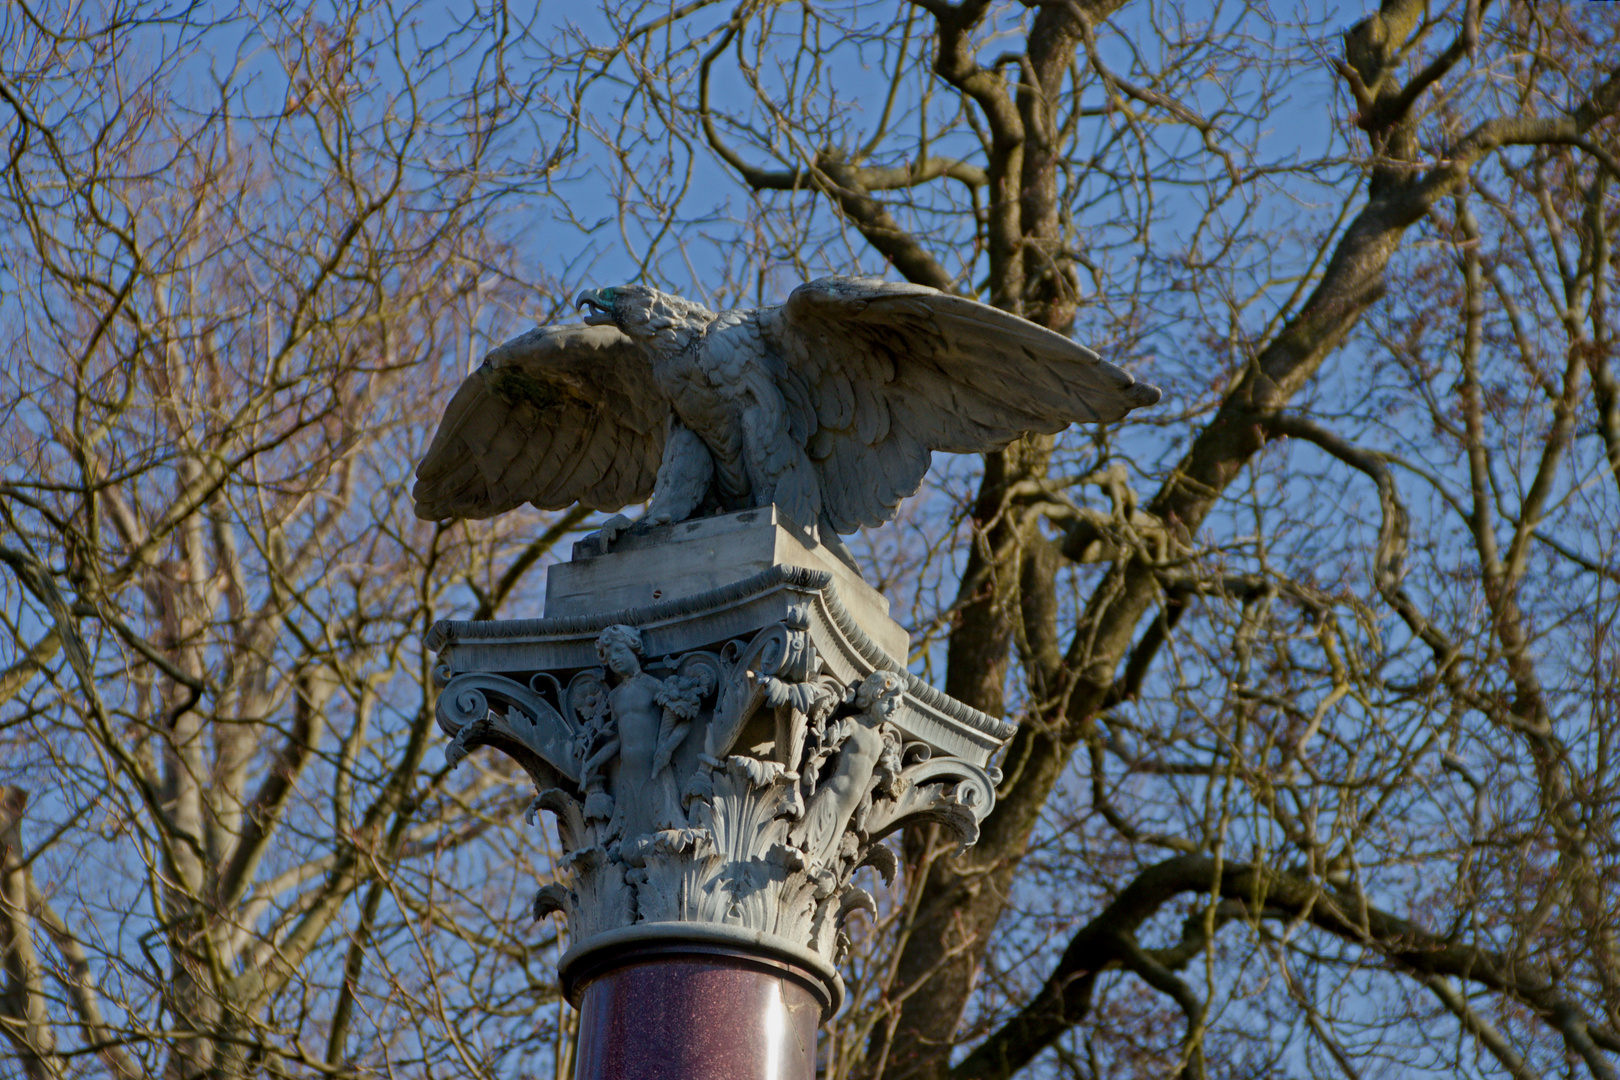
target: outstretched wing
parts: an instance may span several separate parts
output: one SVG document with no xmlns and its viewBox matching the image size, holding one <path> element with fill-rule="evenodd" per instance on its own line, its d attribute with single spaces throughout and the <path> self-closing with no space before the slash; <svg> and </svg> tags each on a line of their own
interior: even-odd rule
<svg viewBox="0 0 1620 1080">
<path fill-rule="evenodd" d="M 826 277 L 797 288 L 782 307 L 759 312 L 760 325 L 787 364 L 778 377 L 795 418 L 794 435 L 803 439 L 820 476 L 824 511 L 839 533 L 890 520 L 902 499 L 916 492 L 929 466 L 932 451 L 983 452 L 1004 446 L 1026 432 L 1054 433 L 1074 422 L 1112 422 L 1136 407 L 1155 404 L 1161 393 L 1066 337 L 989 306 L 921 286 L 864 278 Z"/>
<path fill-rule="evenodd" d="M 542 509 L 560 509 L 576 503 L 609 511 L 647 498 L 652 491 L 663 448 L 670 408 L 654 386 L 647 349 L 611 326 L 563 326 L 537 329 L 497 347 L 457 390 L 416 473 L 415 512 L 421 519 L 487 518 L 528 502 Z"/>
</svg>

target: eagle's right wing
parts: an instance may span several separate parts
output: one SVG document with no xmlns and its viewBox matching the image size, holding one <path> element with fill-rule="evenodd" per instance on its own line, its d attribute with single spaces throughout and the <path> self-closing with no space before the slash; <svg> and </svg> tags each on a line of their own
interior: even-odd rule
<svg viewBox="0 0 1620 1080">
<path fill-rule="evenodd" d="M 1004 447 L 1025 432 L 1057 433 L 1073 422 L 1110 422 L 1158 401 L 1161 393 L 1067 337 L 990 306 L 922 286 L 864 278 L 828 277 L 799 286 L 784 305 L 759 312 L 759 326 L 783 361 L 777 377 L 793 425 L 819 475 L 823 514 L 838 533 L 891 520 L 900 501 L 917 491 L 929 467 L 932 452 L 981 453 Z"/>
<path fill-rule="evenodd" d="M 562 509 L 576 502 L 595 509 L 612 510 L 647 499 L 654 486 L 671 409 L 654 384 L 648 349 L 611 326 L 541 327 L 501 345 L 459 386 L 419 467 L 413 494 L 417 516 L 424 519 L 487 518 L 528 502 L 542 509 Z"/>
</svg>

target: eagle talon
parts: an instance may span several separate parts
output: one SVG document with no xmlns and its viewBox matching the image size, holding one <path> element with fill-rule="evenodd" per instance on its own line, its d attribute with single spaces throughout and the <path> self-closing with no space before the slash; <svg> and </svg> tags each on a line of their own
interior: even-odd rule
<svg viewBox="0 0 1620 1080">
<path fill-rule="evenodd" d="M 586 539 L 597 541 L 604 552 L 610 549 L 620 536 L 632 527 L 633 523 L 624 514 L 615 514 L 601 525 L 598 530 L 589 534 Z"/>
</svg>

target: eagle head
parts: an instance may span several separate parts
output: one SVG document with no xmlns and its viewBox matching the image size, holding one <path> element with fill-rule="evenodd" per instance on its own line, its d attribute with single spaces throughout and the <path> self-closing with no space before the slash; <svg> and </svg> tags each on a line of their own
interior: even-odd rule
<svg viewBox="0 0 1620 1080">
<path fill-rule="evenodd" d="M 613 325 L 631 337 L 652 337 L 669 330 L 698 329 L 714 318 L 714 314 L 700 304 L 658 290 L 647 285 L 632 284 L 582 292 L 576 300 L 576 307 L 592 309 L 584 316 L 587 325 Z"/>
</svg>

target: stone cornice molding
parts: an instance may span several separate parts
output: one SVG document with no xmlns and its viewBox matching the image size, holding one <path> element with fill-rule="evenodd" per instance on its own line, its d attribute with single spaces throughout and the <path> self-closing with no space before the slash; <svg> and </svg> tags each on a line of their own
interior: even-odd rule
<svg viewBox="0 0 1620 1080">
<path fill-rule="evenodd" d="M 423 644 L 442 659 L 434 674 L 441 686 L 465 670 L 489 670 L 489 663 L 504 663 L 498 653 L 513 647 L 536 650 L 536 666 L 591 666 L 595 638 L 607 625 L 636 625 L 649 640 L 649 653 L 689 647 L 710 627 L 752 602 L 789 590 L 814 601 L 837 639 L 852 667 L 865 673 L 889 670 L 904 679 L 908 705 L 959 734 L 940 748 L 963 754 L 962 738 L 982 747 L 982 756 L 973 755 L 981 765 L 1017 731 L 1015 723 L 986 714 L 948 696 L 907 670 L 901 661 L 882 650 L 846 609 L 830 572 L 782 564 L 706 593 L 593 615 L 505 620 L 439 620 L 426 633 Z M 659 631 L 668 629 L 679 641 L 661 642 Z M 921 729 L 916 737 L 933 742 Z"/>
</svg>

